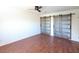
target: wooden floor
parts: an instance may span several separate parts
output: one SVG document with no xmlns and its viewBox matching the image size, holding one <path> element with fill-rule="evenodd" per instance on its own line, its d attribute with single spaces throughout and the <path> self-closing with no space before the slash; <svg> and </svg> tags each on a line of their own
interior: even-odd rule
<svg viewBox="0 0 79 59">
<path fill-rule="evenodd" d="M 41 34 L 34 36 L 33 37 L 18 41 L 11 44 L 10 44 L 0 47 L 0 52 L 3 53 L 54 53 L 52 52 L 59 53 L 78 53 L 79 51 L 79 44 L 73 43 L 69 40 L 65 39 L 58 38 L 56 37 L 52 37 L 47 35 Z"/>
</svg>

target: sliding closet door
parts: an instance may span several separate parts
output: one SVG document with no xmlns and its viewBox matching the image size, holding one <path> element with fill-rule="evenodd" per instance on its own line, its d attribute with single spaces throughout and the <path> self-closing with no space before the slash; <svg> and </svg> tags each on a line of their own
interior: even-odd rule
<svg viewBox="0 0 79 59">
<path fill-rule="evenodd" d="M 62 15 L 62 23 L 61 21 L 62 29 L 62 37 L 64 38 L 71 39 L 71 15 Z"/>
<path fill-rule="evenodd" d="M 51 17 L 42 17 L 40 18 L 41 22 L 40 20 L 41 29 L 41 33 L 50 35 L 51 27 Z"/>
<path fill-rule="evenodd" d="M 54 16 L 54 35 L 58 37 L 61 37 L 61 16 Z"/>
<path fill-rule="evenodd" d="M 45 21 L 46 25 L 45 23 L 46 27 L 45 30 L 46 28 L 46 34 L 49 34 L 50 36 L 51 28 L 51 17 L 46 17 L 46 23 Z"/>
<path fill-rule="evenodd" d="M 58 37 L 63 38 L 70 39 L 71 37 L 71 15 L 69 13 L 68 15 L 64 15 L 54 16 L 54 35 Z"/>
<path fill-rule="evenodd" d="M 46 28 L 45 30 L 46 26 L 46 19 L 45 21 L 46 18 L 45 17 L 41 17 L 40 20 L 40 21 L 41 33 L 45 33 L 46 32 Z"/>
</svg>

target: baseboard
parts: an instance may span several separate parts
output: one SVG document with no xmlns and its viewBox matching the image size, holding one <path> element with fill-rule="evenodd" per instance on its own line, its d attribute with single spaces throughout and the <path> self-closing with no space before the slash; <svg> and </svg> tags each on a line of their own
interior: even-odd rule
<svg viewBox="0 0 79 59">
<path fill-rule="evenodd" d="M 71 43 L 79 44 L 79 42 L 71 40 L 73 42 Z"/>
<path fill-rule="evenodd" d="M 6 42 L 0 44 L 0 47 L 5 45 L 9 44 L 22 40 L 27 39 L 34 36 L 39 35 L 41 34 L 39 33 L 37 34 L 35 34 L 28 37 L 19 38 L 17 41 L 17 39 L 12 41 Z"/>
</svg>

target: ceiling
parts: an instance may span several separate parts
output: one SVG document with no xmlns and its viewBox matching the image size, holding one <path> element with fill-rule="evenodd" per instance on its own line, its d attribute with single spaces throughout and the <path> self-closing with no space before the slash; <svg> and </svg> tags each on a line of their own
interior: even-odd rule
<svg viewBox="0 0 79 59">
<path fill-rule="evenodd" d="M 44 13 L 50 13 L 63 11 L 76 9 L 79 9 L 79 6 L 43 6 L 42 10 L 41 8 L 43 14 Z"/>
</svg>

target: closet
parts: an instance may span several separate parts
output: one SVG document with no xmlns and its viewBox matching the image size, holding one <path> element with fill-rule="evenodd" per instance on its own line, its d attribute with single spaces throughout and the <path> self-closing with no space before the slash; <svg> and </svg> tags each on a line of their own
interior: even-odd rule
<svg viewBox="0 0 79 59">
<path fill-rule="evenodd" d="M 66 14 L 64 15 L 59 15 L 51 16 L 41 17 L 40 19 L 41 33 L 50 35 L 50 34 L 52 30 L 51 31 L 51 26 L 53 26 L 54 36 L 61 38 L 70 39 L 71 39 L 71 20 L 72 16 L 71 18 L 72 14 Z M 51 17 L 53 17 L 53 25 L 51 25 Z"/>
<path fill-rule="evenodd" d="M 68 14 L 64 15 L 58 15 L 53 17 L 54 19 L 54 36 L 62 38 L 71 39 L 71 14 Z"/>
</svg>

